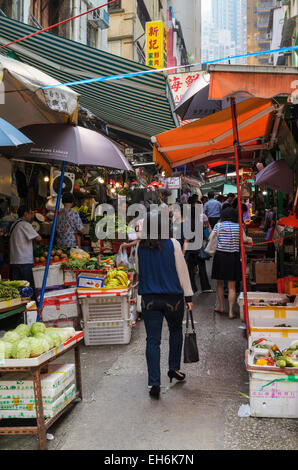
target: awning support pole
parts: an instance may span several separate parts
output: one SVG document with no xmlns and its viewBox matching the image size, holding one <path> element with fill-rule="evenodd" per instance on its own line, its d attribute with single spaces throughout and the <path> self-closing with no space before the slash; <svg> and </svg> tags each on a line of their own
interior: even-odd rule
<svg viewBox="0 0 298 470">
<path fill-rule="evenodd" d="M 240 231 L 240 237 L 241 259 L 243 287 L 243 292 L 244 302 L 243 307 L 244 317 L 246 324 L 246 333 L 248 338 L 250 333 L 250 329 L 248 313 L 248 306 L 247 289 L 246 274 L 245 251 L 244 245 L 243 228 L 242 210 L 241 193 L 239 171 L 239 162 L 240 152 L 241 152 L 239 139 L 237 119 L 236 103 L 235 98 L 231 98 L 231 107 L 233 128 L 234 146 L 235 153 L 236 173 L 237 181 L 238 203 L 238 212 Z"/>
<path fill-rule="evenodd" d="M 40 315 L 42 311 L 43 307 L 43 303 L 48 275 L 50 262 L 51 260 L 51 255 L 53 247 L 54 239 L 56 228 L 58 212 L 60 208 L 60 204 L 62 193 L 64 178 L 65 171 L 66 167 L 66 161 L 63 161 L 61 170 L 61 174 L 59 187 L 58 191 L 55 211 L 50 238 L 48 254 L 46 264 L 43 280 L 42 288 L 38 305 L 37 321 L 40 321 Z"/>
</svg>

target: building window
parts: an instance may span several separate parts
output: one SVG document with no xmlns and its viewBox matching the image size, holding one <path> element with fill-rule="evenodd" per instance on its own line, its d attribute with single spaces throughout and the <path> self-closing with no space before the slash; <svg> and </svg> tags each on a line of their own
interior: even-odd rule
<svg viewBox="0 0 298 470">
<path fill-rule="evenodd" d="M 6 16 L 11 17 L 12 15 L 12 1 L 10 0 L 0 0 L 0 9 Z"/>
<path fill-rule="evenodd" d="M 98 36 L 98 29 L 94 28 L 90 23 L 88 23 L 87 36 L 87 45 L 93 47 L 93 48 L 97 48 Z"/>
<path fill-rule="evenodd" d="M 62 5 L 63 0 L 50 0 L 52 1 L 44 0 L 31 0 L 31 6 L 30 11 L 33 16 L 41 26 L 46 27 L 56 24 L 59 20 L 59 11 Z M 59 32 L 55 30 L 51 30 L 54 34 Z"/>
<path fill-rule="evenodd" d="M 108 9 L 109 11 L 121 9 L 121 0 L 116 0 L 115 2 L 109 5 L 108 4 Z"/>
</svg>

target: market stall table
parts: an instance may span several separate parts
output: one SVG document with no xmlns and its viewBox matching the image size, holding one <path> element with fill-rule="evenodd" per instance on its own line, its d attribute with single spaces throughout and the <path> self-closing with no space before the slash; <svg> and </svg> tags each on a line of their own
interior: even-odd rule
<svg viewBox="0 0 298 470">
<path fill-rule="evenodd" d="M 19 304 L 15 305 L 5 308 L 0 308 L 0 321 L 5 318 L 7 318 L 17 314 L 23 314 L 24 316 L 24 322 L 26 319 L 26 313 L 27 301 L 23 301 L 25 302 L 20 302 Z"/>
<path fill-rule="evenodd" d="M 50 362 L 54 361 L 70 350 L 74 349 L 75 361 L 76 393 L 73 399 L 82 399 L 82 388 L 79 343 L 85 334 L 82 332 L 76 332 L 76 335 L 68 340 L 63 345 L 48 352 L 42 355 L 45 358 L 40 357 L 25 360 L 31 365 L 13 366 L 18 360 L 5 360 L 4 364 L 12 363 L 12 365 L 0 365 L 0 373 L 13 372 L 27 372 L 31 374 L 33 381 L 37 426 L 1 426 L 0 420 L 0 435 L 29 435 L 33 434 L 38 437 L 40 450 L 47 450 L 47 445 L 46 432 L 62 414 L 69 409 L 74 402 L 73 400 L 69 403 L 55 415 L 53 417 L 45 419 L 43 406 L 41 382 L 41 374 L 42 370 L 46 369 Z"/>
</svg>

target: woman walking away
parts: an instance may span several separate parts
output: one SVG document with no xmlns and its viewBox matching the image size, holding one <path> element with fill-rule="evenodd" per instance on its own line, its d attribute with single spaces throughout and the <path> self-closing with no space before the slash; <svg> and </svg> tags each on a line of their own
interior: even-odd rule
<svg viewBox="0 0 298 470">
<path fill-rule="evenodd" d="M 240 282 L 241 278 L 240 242 L 240 229 L 238 221 L 238 212 L 231 207 L 230 207 L 223 210 L 220 222 L 216 224 L 211 235 L 217 233 L 218 237 L 217 250 L 214 257 L 212 271 L 212 279 L 217 279 L 217 293 L 219 304 L 215 309 L 215 312 L 220 313 L 224 313 L 224 281 L 228 281 L 229 318 L 232 319 L 236 318 L 233 313 L 233 308 L 236 301 L 236 282 Z M 244 231 L 243 235 L 245 243 L 250 242 Z"/>
<path fill-rule="evenodd" d="M 136 259 L 136 268 L 139 273 L 139 295 L 142 295 L 142 311 L 147 335 L 146 354 L 148 373 L 148 383 L 150 390 L 150 395 L 155 398 L 159 398 L 160 392 L 160 349 L 163 318 L 166 318 L 169 329 L 169 366 L 168 375 L 171 381 L 174 377 L 177 381 L 183 381 L 186 375 L 180 372 L 180 365 L 183 341 L 182 324 L 186 300 L 188 308 L 192 310 L 192 291 L 187 268 L 179 242 L 174 239 L 162 239 L 162 219 L 161 214 L 153 215 L 148 214 L 146 231 L 148 238 L 145 233 L 141 234 L 143 238 L 139 243 Z M 152 229 L 157 229 L 154 240 L 152 236 Z"/>
</svg>

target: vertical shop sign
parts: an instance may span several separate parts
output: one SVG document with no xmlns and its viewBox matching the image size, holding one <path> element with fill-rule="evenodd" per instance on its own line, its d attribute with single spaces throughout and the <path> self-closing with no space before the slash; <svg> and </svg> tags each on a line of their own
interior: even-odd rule
<svg viewBox="0 0 298 470">
<path fill-rule="evenodd" d="M 165 24 L 161 21 L 156 21 L 152 22 L 146 22 L 146 65 L 155 68 L 161 68 L 166 67 L 167 61 L 167 30 Z"/>
</svg>

